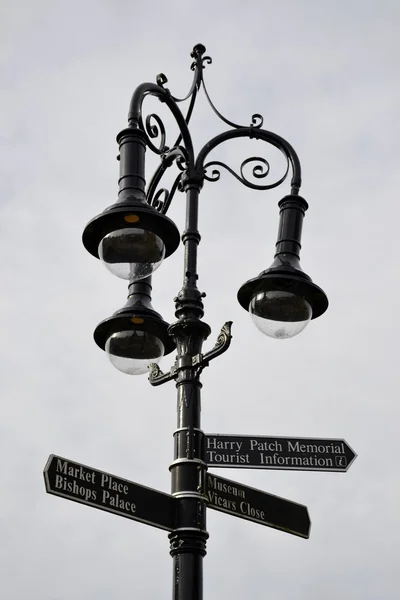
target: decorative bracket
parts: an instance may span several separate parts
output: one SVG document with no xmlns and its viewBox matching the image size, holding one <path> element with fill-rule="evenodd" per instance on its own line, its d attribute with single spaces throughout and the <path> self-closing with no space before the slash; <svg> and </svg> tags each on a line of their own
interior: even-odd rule
<svg viewBox="0 0 400 600">
<path fill-rule="evenodd" d="M 203 368 L 209 366 L 209 362 L 226 351 L 229 347 L 231 342 L 232 337 L 231 333 L 232 321 L 227 321 L 222 327 L 215 344 L 213 348 L 208 352 L 203 355 L 198 355 L 192 358 L 194 362 L 197 358 L 197 362 L 193 365 L 201 364 Z"/>
<path fill-rule="evenodd" d="M 164 373 L 156 363 L 150 363 L 148 367 L 149 371 L 149 378 L 148 376 L 149 381 L 152 386 L 158 386 L 171 380 L 176 378 L 178 371 L 177 366 L 176 368 L 176 361 L 174 365 L 168 373 Z"/>
<path fill-rule="evenodd" d="M 151 363 L 149 366 L 149 381 L 152 386 L 158 386 L 177 377 L 179 370 L 192 367 L 195 368 L 195 372 L 194 377 L 197 378 L 205 367 L 209 366 L 210 361 L 222 354 L 229 348 L 232 337 L 231 333 L 232 321 L 228 321 L 223 325 L 213 348 L 208 352 L 204 354 L 198 354 L 192 357 L 190 367 L 188 365 L 182 366 L 178 366 L 178 361 L 177 359 L 168 373 L 164 373 L 156 363 Z"/>
</svg>

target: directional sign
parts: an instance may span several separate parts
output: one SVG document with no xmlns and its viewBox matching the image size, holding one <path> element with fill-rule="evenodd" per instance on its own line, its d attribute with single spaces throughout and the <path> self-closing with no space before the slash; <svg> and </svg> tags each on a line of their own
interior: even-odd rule
<svg viewBox="0 0 400 600">
<path fill-rule="evenodd" d="M 223 512 L 273 528 L 305 538 L 309 538 L 311 524 L 307 507 L 244 485 L 230 480 L 218 477 L 208 472 L 207 477 L 207 495 L 210 508 Z"/>
<path fill-rule="evenodd" d="M 292 438 L 278 437 L 250 436 L 207 434 L 205 438 L 205 453 L 207 465 L 215 467 L 249 468 L 341 472 L 346 472 L 357 455 L 344 440 L 336 439 Z"/>
<path fill-rule="evenodd" d="M 138 484 L 69 460 L 55 455 L 50 455 L 44 470 L 46 492 L 81 503 L 166 530 L 170 531 L 174 530 L 175 514 L 175 500 L 172 496 Z"/>
</svg>

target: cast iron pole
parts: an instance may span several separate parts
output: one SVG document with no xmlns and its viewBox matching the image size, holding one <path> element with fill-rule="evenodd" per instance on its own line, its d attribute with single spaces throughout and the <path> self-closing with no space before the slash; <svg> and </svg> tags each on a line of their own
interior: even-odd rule
<svg viewBox="0 0 400 600">
<path fill-rule="evenodd" d="M 203 558 L 206 553 L 206 541 L 208 537 L 206 525 L 205 481 L 207 466 L 204 459 L 204 436 L 200 426 L 200 416 L 201 412 L 200 397 L 201 384 L 199 379 L 200 369 L 196 362 L 196 357 L 201 355 L 202 344 L 210 332 L 209 326 L 200 320 L 203 315 L 202 295 L 197 288 L 197 247 L 200 240 L 200 235 L 197 228 L 198 210 L 198 197 L 201 186 L 201 178 L 188 175 L 184 185 L 187 197 L 186 228 L 182 236 L 185 251 L 184 264 L 184 281 L 182 289 L 176 299 L 176 316 L 179 320 L 170 327 L 170 332 L 177 344 L 177 366 L 178 374 L 176 379 L 177 395 L 177 429 L 174 434 L 175 440 L 174 461 L 170 468 L 172 476 L 172 493 L 178 500 L 177 528 L 170 534 L 171 547 L 170 552 L 173 559 L 173 600 L 202 600 Z"/>
</svg>

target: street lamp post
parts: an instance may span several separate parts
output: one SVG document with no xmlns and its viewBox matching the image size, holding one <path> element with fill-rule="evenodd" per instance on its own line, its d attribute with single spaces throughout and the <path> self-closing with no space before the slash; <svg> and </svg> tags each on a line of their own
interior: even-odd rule
<svg viewBox="0 0 400 600">
<path fill-rule="evenodd" d="M 133 94 L 128 117 L 129 126 L 118 135 L 120 170 L 118 201 L 89 222 L 83 233 L 83 242 L 87 250 L 102 261 L 112 273 L 129 281 L 128 301 L 124 307 L 98 325 L 94 333 L 95 341 L 108 355 L 112 363 L 123 372 L 134 374 L 149 372 L 150 383 L 155 386 L 174 379 L 177 387 L 177 428 L 174 434 L 175 443 L 174 460 L 171 465 L 172 493 L 176 501 L 175 522 L 170 538 L 170 551 L 174 562 L 173 600 L 202 600 L 202 562 L 206 552 L 206 508 L 207 504 L 205 447 L 200 418 L 201 371 L 210 361 L 228 348 L 231 340 L 231 321 L 224 325 L 212 350 L 203 355 L 202 346 L 212 330 L 202 319 L 204 314 L 203 297 L 197 286 L 197 251 L 200 240 L 198 228 L 198 200 L 204 181 L 218 181 L 221 168 L 225 168 L 244 185 L 255 190 L 267 190 L 279 186 L 291 170 L 291 192 L 280 201 L 280 221 L 274 261 L 270 267 L 241 286 L 238 301 L 251 315 L 258 328 L 270 337 L 287 338 L 300 333 L 311 319 L 315 319 L 328 308 L 327 296 L 301 269 L 299 259 L 302 223 L 308 203 L 299 195 L 301 180 L 300 162 L 292 146 L 283 138 L 262 128 L 263 118 L 258 114 L 253 115 L 251 125 L 243 127 L 228 120 L 219 113 L 212 103 L 204 83 L 203 73 L 205 65 L 211 63 L 203 45 L 197 44 L 192 51 L 194 77 L 189 93 L 184 99 L 175 98 L 165 86 L 167 79 L 162 73 L 157 78 L 157 83 L 142 83 Z M 151 275 L 164 259 L 175 251 L 180 241 L 179 231 L 166 214 L 177 189 L 186 194 L 186 225 L 181 237 L 184 248 L 184 283 L 175 300 L 176 321 L 169 326 L 153 308 L 151 302 Z M 262 157 L 251 157 L 242 162 L 239 175 L 219 160 L 206 161 L 210 152 L 228 140 L 241 137 L 263 141 L 279 149 L 287 160 L 286 172 L 277 182 L 265 183 L 270 164 Z M 196 156 L 188 127 L 198 93 L 202 86 L 212 108 L 230 129 L 207 142 Z M 143 118 L 142 105 L 146 95 L 155 96 L 169 108 L 179 128 L 179 135 L 174 145 L 167 148 L 165 126 L 156 113 Z M 160 162 L 146 190 L 145 185 L 145 155 L 146 147 L 160 156 Z M 178 174 L 170 190 L 159 187 L 163 175 L 173 165 L 177 167 Z M 176 349 L 176 360 L 169 372 L 163 373 L 157 365 L 160 358 Z M 246 178 L 243 168 L 251 164 L 255 182 Z M 177 105 L 184 100 L 190 101 L 185 117 Z"/>
</svg>

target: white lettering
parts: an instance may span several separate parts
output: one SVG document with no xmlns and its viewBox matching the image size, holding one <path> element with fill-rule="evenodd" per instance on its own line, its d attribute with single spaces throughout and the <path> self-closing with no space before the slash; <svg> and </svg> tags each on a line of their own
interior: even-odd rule
<svg viewBox="0 0 400 600">
<path fill-rule="evenodd" d="M 250 450 L 256 450 L 270 452 L 282 452 L 283 450 L 282 444 L 276 440 L 272 441 L 265 440 L 261 442 L 256 439 L 250 439 Z"/>
<path fill-rule="evenodd" d="M 261 510 L 257 509 L 255 509 L 251 506 L 249 502 L 246 502 L 242 501 L 239 506 L 240 506 L 240 510 L 244 515 L 264 521 L 265 521 L 265 512 Z"/>
<path fill-rule="evenodd" d="M 123 511 L 130 512 L 134 515 L 136 512 L 136 507 L 135 503 L 121 498 L 119 494 L 113 494 L 103 489 L 102 496 L 102 503 L 107 505 L 112 508 L 116 508 Z"/>
</svg>

